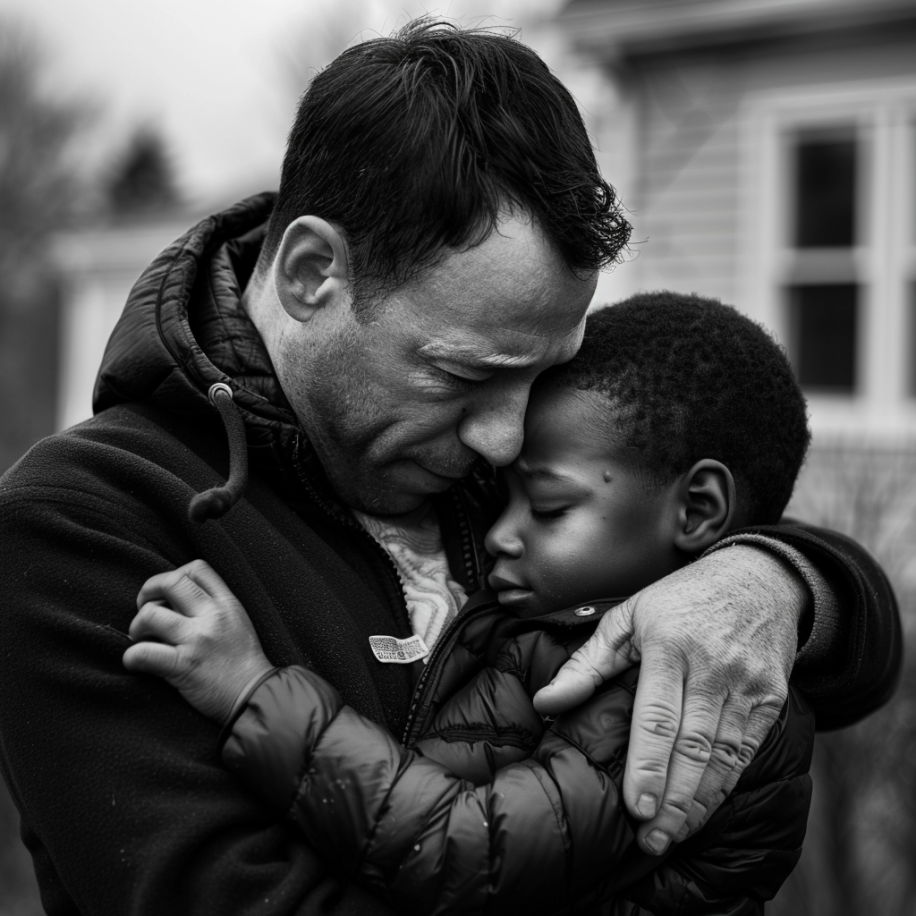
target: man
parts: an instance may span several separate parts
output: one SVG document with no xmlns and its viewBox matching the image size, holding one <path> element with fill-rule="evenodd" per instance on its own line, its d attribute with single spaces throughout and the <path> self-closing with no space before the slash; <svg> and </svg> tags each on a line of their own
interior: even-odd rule
<svg viewBox="0 0 916 916">
<path fill-rule="evenodd" d="M 300 107 L 284 164 L 279 196 L 255 198 L 202 223 L 160 256 L 138 282 L 106 352 L 96 391 L 94 419 L 40 444 L 2 480 L 3 580 L 8 593 L 0 631 L 2 759 L 49 913 L 250 914 L 387 912 L 379 902 L 344 880 L 285 823 L 277 823 L 219 766 L 217 731 L 161 682 L 128 674 L 120 664 L 137 590 L 148 577 L 200 556 L 219 572 L 250 613 L 266 654 L 275 665 L 303 664 L 330 680 L 353 708 L 401 734 L 424 654 L 459 613 L 463 596 L 481 585 L 486 563 L 481 537 L 499 508 L 490 470 L 518 454 L 528 390 L 537 373 L 575 353 L 598 269 L 617 255 L 629 232 L 598 169 L 573 100 L 533 53 L 508 37 L 417 22 L 393 36 L 350 49 L 315 79 Z M 854 545 L 836 535 L 777 527 L 711 556 L 635 598 L 606 645 L 614 657 L 644 657 L 626 791 L 647 848 L 658 850 L 700 822 L 746 761 L 782 704 L 798 641 L 798 670 L 824 723 L 838 726 L 866 713 L 888 697 L 899 667 L 899 622 L 882 572 Z M 583 657 L 588 678 L 612 668 L 598 646 Z M 581 682 L 560 680 L 555 703 L 582 692 Z M 659 659 L 670 661 L 675 676 L 658 678 Z"/>
</svg>

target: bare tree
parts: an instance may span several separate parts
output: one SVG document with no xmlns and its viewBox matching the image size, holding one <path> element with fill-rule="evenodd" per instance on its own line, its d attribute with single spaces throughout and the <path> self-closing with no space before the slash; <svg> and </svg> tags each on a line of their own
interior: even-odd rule
<svg viewBox="0 0 916 916">
<path fill-rule="evenodd" d="M 52 431 L 56 390 L 56 291 L 50 267 L 50 240 L 53 233 L 69 223 L 82 196 L 76 142 L 92 119 L 94 108 L 82 100 L 68 99 L 59 87 L 47 87 L 44 52 L 36 39 L 15 23 L 0 21 L 0 416 L 0 472 L 33 442 Z"/>
<path fill-rule="evenodd" d="M 916 665 L 913 661 L 916 609 L 916 442 L 906 441 L 882 447 L 839 443 L 814 450 L 800 482 L 791 510 L 801 518 L 849 534 L 877 557 L 890 577 L 901 606 L 907 646 L 903 678 L 895 696 L 886 707 L 854 727 L 818 737 L 813 769 L 814 801 L 802 863 L 769 910 L 775 916 L 908 916 L 916 911 L 916 703 Z"/>
<path fill-rule="evenodd" d="M 137 215 L 175 207 L 180 201 L 175 170 L 165 139 L 159 130 L 148 123 L 137 128 L 129 138 L 126 146 L 113 165 L 105 185 L 108 208 L 116 215 Z"/>
<path fill-rule="evenodd" d="M 65 101 L 65 91 L 45 85 L 45 59 L 39 42 L 16 23 L 0 20 L 0 417 L 0 471 L 4 470 L 38 438 L 52 431 L 56 395 L 57 337 L 57 296 L 50 263 L 51 234 L 69 223 L 82 196 L 76 142 L 92 119 L 93 107 L 80 100 Z M 0 911 L 11 916 L 31 916 L 42 912 L 30 859 L 18 836 L 18 818 L 4 785 L 0 781 Z"/>
</svg>

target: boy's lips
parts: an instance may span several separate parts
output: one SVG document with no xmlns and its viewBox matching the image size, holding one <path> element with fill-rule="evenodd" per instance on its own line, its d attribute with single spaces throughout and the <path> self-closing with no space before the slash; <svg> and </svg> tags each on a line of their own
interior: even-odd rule
<svg viewBox="0 0 916 916">
<path fill-rule="evenodd" d="M 498 593 L 498 599 L 501 604 L 515 604 L 524 602 L 531 594 L 531 589 L 522 583 L 493 571 L 488 578 L 488 582 L 491 588 Z"/>
</svg>

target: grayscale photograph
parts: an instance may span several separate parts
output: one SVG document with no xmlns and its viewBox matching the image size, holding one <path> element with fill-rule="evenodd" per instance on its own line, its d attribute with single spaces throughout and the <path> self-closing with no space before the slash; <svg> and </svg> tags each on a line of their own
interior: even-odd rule
<svg viewBox="0 0 916 916">
<path fill-rule="evenodd" d="M 0 916 L 911 916 L 916 910 L 916 1 L 909 0 L 265 0 L 0 0 Z"/>
</svg>

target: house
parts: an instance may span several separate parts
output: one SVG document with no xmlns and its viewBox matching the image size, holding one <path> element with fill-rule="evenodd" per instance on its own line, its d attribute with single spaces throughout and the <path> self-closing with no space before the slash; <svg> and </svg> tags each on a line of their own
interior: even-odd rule
<svg viewBox="0 0 916 916">
<path fill-rule="evenodd" d="M 580 97 L 601 155 L 602 168 L 631 214 L 634 231 L 629 261 L 602 279 L 598 296 L 609 302 L 638 289 L 667 288 L 717 295 L 771 328 L 786 346 L 809 400 L 816 440 L 854 434 L 875 441 L 916 433 L 916 2 L 904 0 L 570 0 L 556 20 L 578 59 L 587 58 L 602 83 Z"/>
<path fill-rule="evenodd" d="M 62 288 L 62 303 L 60 321 L 60 357 L 56 427 L 62 430 L 92 416 L 92 392 L 108 339 L 123 309 L 128 295 L 135 281 L 156 255 L 182 234 L 202 216 L 179 208 L 104 223 L 61 234 L 55 241 L 54 256 Z"/>
</svg>

